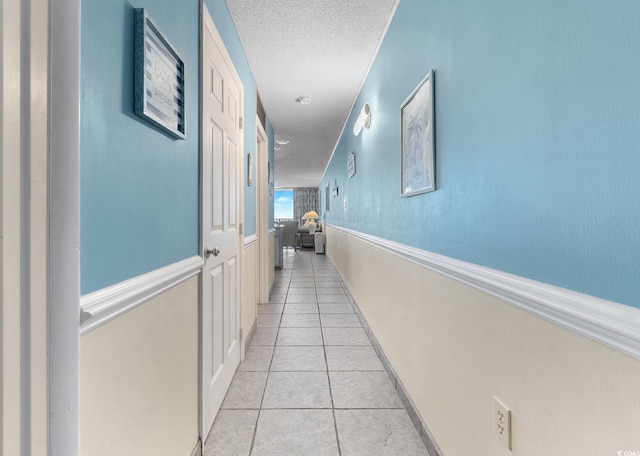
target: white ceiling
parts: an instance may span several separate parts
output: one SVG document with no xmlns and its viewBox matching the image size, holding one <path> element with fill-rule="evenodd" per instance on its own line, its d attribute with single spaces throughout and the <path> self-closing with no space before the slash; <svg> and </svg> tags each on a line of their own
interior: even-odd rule
<svg viewBox="0 0 640 456">
<path fill-rule="evenodd" d="M 226 0 L 230 12 L 255 79 L 262 101 L 277 138 L 289 139 L 290 143 L 275 151 L 275 186 L 279 188 L 318 186 L 324 171 L 359 89 L 399 0 Z M 302 95 L 312 97 L 312 104 L 302 105 L 294 100 Z"/>
</svg>

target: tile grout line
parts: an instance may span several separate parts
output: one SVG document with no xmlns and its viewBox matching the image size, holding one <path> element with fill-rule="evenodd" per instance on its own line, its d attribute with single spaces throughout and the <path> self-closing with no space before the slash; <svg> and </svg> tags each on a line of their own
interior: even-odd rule
<svg viewBox="0 0 640 456">
<path fill-rule="evenodd" d="M 326 349 L 326 342 L 324 336 L 324 328 L 322 324 L 322 316 L 320 312 L 319 301 L 318 286 L 339 288 L 342 293 L 346 295 L 344 288 L 338 283 L 337 287 L 332 284 L 317 285 L 316 280 L 315 261 L 304 262 L 304 268 L 310 267 L 312 275 L 313 284 L 313 293 L 308 294 L 315 297 L 316 312 L 309 315 L 318 315 L 318 319 L 323 353 L 325 362 L 325 373 L 327 377 L 331 402 L 331 408 L 320 407 L 306 408 L 301 409 L 297 408 L 264 408 L 264 401 L 266 394 L 266 390 L 269 379 L 273 371 L 273 364 L 275 357 L 275 352 L 277 347 L 284 316 L 290 298 L 296 295 L 289 295 L 290 290 L 294 285 L 296 266 L 300 266 L 302 262 L 296 260 L 302 260 L 301 256 L 296 256 L 291 271 L 286 278 L 281 276 L 287 283 L 283 306 L 276 331 L 273 349 L 267 372 L 267 377 L 263 391 L 255 427 L 254 427 L 249 455 L 253 454 L 258 424 L 263 410 L 331 410 L 333 418 L 336 442 L 339 456 L 342 454 L 338 433 L 335 411 L 336 410 L 331 385 Z M 336 272 L 333 268 L 331 271 L 332 278 L 337 278 Z M 301 329 L 308 331 L 313 329 L 313 327 L 302 327 Z M 304 347 L 309 345 L 289 345 L 292 347 Z M 308 279 L 306 275 L 303 275 L 302 280 Z M 322 277 L 326 281 L 329 277 Z M 305 370 L 299 372 L 310 372 Z M 296 279 L 300 280 L 300 276 Z"/>
<path fill-rule="evenodd" d="M 317 284 L 316 286 L 316 299 L 318 307 L 318 317 L 320 321 L 320 331 L 322 340 L 322 344 L 325 361 L 326 368 L 326 372 L 328 383 L 329 391 L 331 402 L 331 407 L 334 426 L 336 438 L 336 442 L 338 451 L 338 456 L 342 455 L 341 449 L 336 417 L 335 410 L 335 405 L 333 396 L 333 392 L 331 382 L 331 378 L 329 372 L 328 362 L 326 350 L 326 345 L 325 341 L 321 315 L 319 306 L 317 290 Z M 315 269 L 314 271 L 314 284 L 315 282 Z"/>
<path fill-rule="evenodd" d="M 352 309 L 352 314 L 355 314 L 355 320 L 350 316 L 344 321 L 351 323 L 353 320 L 361 326 L 353 326 L 353 329 L 358 329 L 368 337 L 368 346 L 372 348 L 380 359 L 380 354 L 369 332 L 366 324 L 362 319 L 362 315 L 358 313 L 357 305 L 353 300 L 348 290 L 339 276 L 336 271 L 328 268 L 331 264 L 330 262 L 316 262 L 314 255 L 297 255 L 293 261 L 287 264 L 287 268 L 276 276 L 279 286 L 278 297 L 277 301 L 283 298 L 281 311 L 279 312 L 278 325 L 274 325 L 275 321 L 274 317 L 268 314 L 260 315 L 265 320 L 270 333 L 268 338 L 262 339 L 268 347 L 268 342 L 272 340 L 272 354 L 257 358 L 262 371 L 266 370 L 264 380 L 262 391 L 254 391 L 262 396 L 259 402 L 257 413 L 253 428 L 249 427 L 243 440 L 245 449 L 243 453 L 244 454 L 257 456 L 265 446 L 270 447 L 271 443 L 274 438 L 278 439 L 281 437 L 286 439 L 291 430 L 290 426 L 281 426 L 277 427 L 278 431 L 272 430 L 269 424 L 277 417 L 282 416 L 297 417 L 296 412 L 299 414 L 310 413 L 325 423 L 329 418 L 328 411 L 331 410 L 331 416 L 333 417 L 334 431 L 334 441 L 337 445 L 335 454 L 342 456 L 341 440 L 339 434 L 337 423 L 337 415 L 341 415 L 341 422 L 343 426 L 350 423 L 351 419 L 361 415 L 350 415 L 349 412 L 362 411 L 394 411 L 406 409 L 405 401 L 401 396 L 400 400 L 404 405 L 399 407 L 393 404 L 385 402 L 386 407 L 375 407 L 373 403 L 367 406 L 367 403 L 353 403 L 353 405 L 360 405 L 360 407 L 337 407 L 333 393 L 334 387 L 339 400 L 342 391 L 341 380 L 345 374 L 355 373 L 360 372 L 375 375 L 371 378 L 378 378 L 387 370 L 385 364 L 378 370 L 373 371 L 365 367 L 374 367 L 367 364 L 362 364 L 358 370 L 349 369 L 351 364 L 343 366 L 343 370 L 330 370 L 328 366 L 328 348 L 332 348 L 332 360 L 333 358 L 333 348 L 346 347 L 366 347 L 360 343 L 355 345 L 351 342 L 360 341 L 364 342 L 359 333 L 357 339 L 352 339 L 351 334 L 342 336 L 341 330 L 349 330 L 350 325 L 344 326 L 338 319 L 330 318 L 326 323 L 329 327 L 330 333 L 326 334 L 324 332 L 325 326 L 324 317 L 332 317 L 332 314 L 324 314 L 320 312 L 320 300 L 325 287 L 335 288 L 337 290 L 326 290 L 329 291 L 340 291 L 347 299 L 346 305 Z M 276 379 L 271 375 L 283 372 L 290 373 L 311 373 L 315 372 L 315 376 L 319 375 L 323 370 L 326 376 L 328 389 L 330 397 L 330 404 L 326 404 L 326 399 L 320 403 L 316 401 L 309 402 L 307 407 L 296 407 L 296 405 L 307 405 L 306 403 L 293 402 L 289 401 L 274 403 L 272 407 L 265 407 L 266 391 L 269 381 Z M 284 350 L 288 347 L 295 349 L 305 347 L 310 348 L 314 346 L 322 346 L 322 354 L 324 358 L 325 365 L 323 367 L 317 366 L 315 362 L 307 367 L 321 368 L 310 370 L 304 369 L 302 365 L 298 364 L 288 366 L 283 364 L 281 368 L 293 367 L 298 366 L 302 369 L 293 371 L 289 370 L 278 371 L 274 370 L 274 364 L 277 369 L 279 367 L 275 363 L 275 356 L 277 347 L 285 347 Z M 287 301 L 294 298 L 298 293 L 293 289 L 301 286 L 295 283 L 299 281 L 305 281 L 313 283 L 309 289 L 308 302 L 298 304 L 311 304 L 310 300 L 315 298 L 316 310 L 313 314 L 317 315 L 318 327 L 310 326 L 312 317 L 301 314 L 297 316 L 295 311 L 297 303 L 290 303 Z M 278 345 L 280 333 L 283 328 L 286 330 L 291 329 L 292 342 L 314 342 L 311 344 L 297 345 Z M 349 445 L 351 437 L 348 432 L 342 436 L 344 445 Z M 262 425 L 263 432 L 259 440 L 257 437 L 257 429 L 260 422 Z M 289 309 L 294 309 L 294 312 L 290 314 L 291 319 L 284 319 L 285 313 Z M 228 410 L 255 410 L 255 406 L 256 400 L 249 409 L 241 408 L 234 408 Z M 329 450 L 331 442 L 326 439 L 326 445 L 325 450 Z M 285 330 L 283 342 L 291 335 Z M 336 383 L 332 384 L 332 373 L 336 374 Z M 326 433 L 330 433 L 330 423 L 328 427 L 324 427 Z M 335 345 L 328 345 L 327 336 L 329 336 L 329 342 L 334 341 Z M 337 279 L 337 286 L 328 281 Z M 343 422 L 346 417 L 351 417 L 348 421 L 348 423 Z M 399 395 L 397 385 L 392 385 Z M 338 304 L 338 302 L 329 302 L 325 304 Z M 312 307 L 301 307 L 303 311 Z M 317 379 L 316 381 L 320 381 L 322 377 L 321 374 Z M 390 372 L 386 372 L 392 381 Z M 419 437 L 423 437 L 420 431 L 418 431 Z M 334 310 L 339 308 L 330 308 L 326 310 Z M 291 326 L 283 326 L 284 322 Z M 321 354 L 316 351 L 314 356 Z M 316 274 L 321 274 L 321 277 L 316 277 Z M 320 331 L 319 338 L 316 331 Z M 267 415 L 264 415 L 263 411 L 267 411 Z M 330 441 L 330 434 L 326 436 Z M 295 338 L 296 333 L 300 338 Z M 408 417 L 413 421 L 413 416 Z M 349 451 L 346 446 L 344 451 Z M 429 449 L 427 449 L 427 454 L 430 454 Z M 295 421 L 296 423 L 299 421 L 296 417 Z M 307 288 L 306 284 L 301 287 Z M 341 311 L 337 316 L 342 315 Z M 396 417 L 392 413 L 390 416 Z M 314 258 L 310 261 L 309 262 L 309 258 Z M 312 350 L 318 350 L 317 347 Z M 273 413 L 277 414 L 272 417 Z M 331 278 L 328 274 L 332 274 Z M 298 321 L 302 326 L 298 325 Z M 252 343 L 250 346 L 256 345 Z M 357 375 L 354 379 L 358 379 Z M 321 405 L 320 407 L 313 405 Z M 248 450 L 245 446 L 249 446 Z M 382 405 L 382 403 L 376 405 Z"/>
<path fill-rule="evenodd" d="M 435 455 L 441 456 L 442 453 L 424 422 L 411 398 L 409 396 L 386 356 L 372 330 L 361 311 L 357 303 L 342 278 L 338 273 L 338 279 L 346 294 L 349 302 L 369 339 L 372 347 L 376 353 L 394 388 L 399 396 L 405 411 L 409 414 L 409 418 L 412 422 L 425 447 L 428 456 Z"/>
<path fill-rule="evenodd" d="M 273 407 L 268 407 L 261 410 L 280 410 L 295 411 L 306 410 L 310 411 L 317 410 L 343 410 L 347 411 L 356 410 L 362 410 L 366 411 L 371 410 L 403 410 L 403 407 L 281 407 L 277 408 Z M 225 411 L 257 411 L 257 409 L 251 408 L 241 408 L 230 408 L 222 409 Z"/>
<path fill-rule="evenodd" d="M 267 371 L 267 376 L 265 380 L 265 384 L 262 393 L 262 395 L 254 428 L 249 451 L 249 456 L 253 453 L 258 424 L 263 408 L 263 404 L 267 386 L 271 372 L 271 368 L 272 366 L 280 330 L 281 323 L 284 312 L 284 305 L 286 305 L 286 302 L 291 279 L 289 277 L 289 284 L 287 287 L 287 292 L 285 295 L 285 304 L 283 304 L 283 310 L 280 314 L 280 320 L 279 324 L 277 328 L 276 335 L 274 342 L 274 347 L 269 364 Z"/>
</svg>

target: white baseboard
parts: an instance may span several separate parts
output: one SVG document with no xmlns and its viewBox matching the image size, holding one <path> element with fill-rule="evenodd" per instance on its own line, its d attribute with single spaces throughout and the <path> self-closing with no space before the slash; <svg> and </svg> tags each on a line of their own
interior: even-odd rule
<svg viewBox="0 0 640 456">
<path fill-rule="evenodd" d="M 80 335 L 84 334 L 104 324 L 195 275 L 201 271 L 203 264 L 202 257 L 195 256 L 116 284 L 81 297 L 80 301 L 81 309 L 81 318 Z"/>
<path fill-rule="evenodd" d="M 243 342 L 245 351 L 243 354 L 243 359 L 247 349 L 251 346 L 254 337 L 257 329 L 257 320 L 254 320 L 249 330 L 246 334 L 246 336 Z"/>
<path fill-rule="evenodd" d="M 197 443 L 192 451 L 190 456 L 202 456 L 203 452 L 203 444 L 201 439 L 199 438 Z"/>
<path fill-rule="evenodd" d="M 339 226 L 328 225 L 331 229 L 342 232 L 442 274 L 493 296 L 529 312 L 636 358 L 640 360 L 640 309 L 620 304 L 544 283 L 436 254 Z"/>
</svg>

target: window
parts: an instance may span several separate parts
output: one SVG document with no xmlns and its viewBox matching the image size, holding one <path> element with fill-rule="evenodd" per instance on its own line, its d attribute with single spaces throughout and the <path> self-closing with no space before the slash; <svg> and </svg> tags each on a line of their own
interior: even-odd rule
<svg viewBox="0 0 640 456">
<path fill-rule="evenodd" d="M 276 189 L 274 193 L 274 218 L 277 220 L 293 220 L 294 218 L 293 204 L 294 198 L 293 193 L 293 189 Z"/>
</svg>

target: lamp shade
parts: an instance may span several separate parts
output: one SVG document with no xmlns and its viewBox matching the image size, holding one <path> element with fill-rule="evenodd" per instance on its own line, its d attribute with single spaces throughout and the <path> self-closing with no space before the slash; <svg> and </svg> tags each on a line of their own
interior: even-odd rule
<svg viewBox="0 0 640 456">
<path fill-rule="evenodd" d="M 301 220 L 318 219 L 319 219 L 319 216 L 316 211 L 310 211 L 306 213 L 305 213 Z"/>
</svg>

